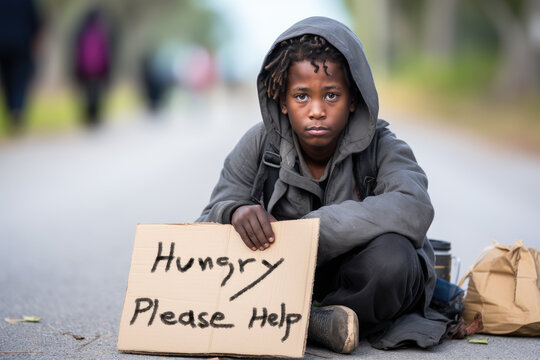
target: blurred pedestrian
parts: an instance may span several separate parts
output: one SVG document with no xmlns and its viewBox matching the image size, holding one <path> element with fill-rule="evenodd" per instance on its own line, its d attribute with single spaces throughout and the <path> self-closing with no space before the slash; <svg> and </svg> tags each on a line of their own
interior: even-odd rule
<svg viewBox="0 0 540 360">
<path fill-rule="evenodd" d="M 161 107 L 165 95 L 171 81 L 171 75 L 159 60 L 159 54 L 155 51 L 149 51 L 144 54 L 141 59 L 141 66 L 140 70 L 141 76 L 141 82 L 142 92 L 146 100 L 148 108 L 155 113 Z"/>
<path fill-rule="evenodd" d="M 104 10 L 99 7 L 93 7 L 84 15 L 76 30 L 73 51 L 73 56 L 74 74 L 83 96 L 85 121 L 87 125 L 95 125 L 99 123 L 101 119 L 102 103 L 110 81 L 112 69 L 113 51 L 114 43 L 112 25 L 109 18 L 105 14 Z"/>
<path fill-rule="evenodd" d="M 19 131 L 23 125 L 23 115 L 27 91 L 34 71 L 34 58 L 36 53 L 41 21 L 38 11 L 33 0 L 0 0 L 0 82 L 8 112 L 8 126 L 11 131 Z"/>
<path fill-rule="evenodd" d="M 215 83 L 216 77 L 216 63 L 213 55 L 205 48 L 200 46 L 196 46 L 191 49 L 191 53 L 187 65 L 187 71 L 185 75 L 185 81 L 190 88 L 196 91 L 202 91 L 207 90 Z"/>
</svg>

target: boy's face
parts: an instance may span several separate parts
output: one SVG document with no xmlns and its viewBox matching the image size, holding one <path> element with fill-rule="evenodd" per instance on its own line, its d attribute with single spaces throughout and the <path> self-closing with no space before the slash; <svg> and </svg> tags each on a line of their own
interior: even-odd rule
<svg viewBox="0 0 540 360">
<path fill-rule="evenodd" d="M 354 100 L 347 84 L 341 64 L 330 61 L 326 61 L 328 76 L 325 71 L 322 62 L 318 61 L 319 69 L 315 74 L 315 68 L 309 60 L 291 63 L 288 73 L 286 92 L 280 99 L 281 112 L 288 115 L 292 127 L 297 136 L 303 151 L 314 160 L 326 160 L 332 155 L 336 148 L 339 135 L 346 125 L 348 120 L 349 114 L 355 110 Z M 322 159 L 316 159 L 318 155 Z"/>
</svg>

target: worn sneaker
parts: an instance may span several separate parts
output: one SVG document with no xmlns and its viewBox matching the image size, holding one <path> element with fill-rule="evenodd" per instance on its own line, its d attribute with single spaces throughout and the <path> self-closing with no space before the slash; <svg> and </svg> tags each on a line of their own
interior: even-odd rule
<svg viewBox="0 0 540 360">
<path fill-rule="evenodd" d="M 309 325 L 308 330 L 308 340 L 313 341 L 337 353 L 347 354 L 353 352 L 358 347 L 359 339 L 358 319 L 356 313 L 348 307 L 337 305 L 332 306 L 318 307 L 312 306 L 311 308 Z"/>
</svg>

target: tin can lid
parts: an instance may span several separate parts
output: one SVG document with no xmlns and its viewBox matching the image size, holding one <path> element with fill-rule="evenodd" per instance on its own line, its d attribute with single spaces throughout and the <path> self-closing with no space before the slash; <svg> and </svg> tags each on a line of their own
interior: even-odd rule
<svg viewBox="0 0 540 360">
<path fill-rule="evenodd" d="M 447 251 L 451 250 L 451 243 L 448 241 L 441 240 L 429 239 L 430 242 L 434 249 L 435 250 L 444 251 L 446 250 Z"/>
</svg>

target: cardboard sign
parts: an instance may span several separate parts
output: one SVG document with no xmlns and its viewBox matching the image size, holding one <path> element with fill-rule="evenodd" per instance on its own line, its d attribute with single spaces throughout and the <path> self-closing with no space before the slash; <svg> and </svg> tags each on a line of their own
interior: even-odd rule
<svg viewBox="0 0 540 360">
<path fill-rule="evenodd" d="M 319 219 L 272 222 L 276 242 L 264 251 L 251 251 L 231 225 L 211 224 L 157 225 L 138 225 L 118 338 L 118 349 L 127 352 L 149 352 L 165 354 L 244 355 L 294 357 L 304 357 L 318 242 Z"/>
</svg>

